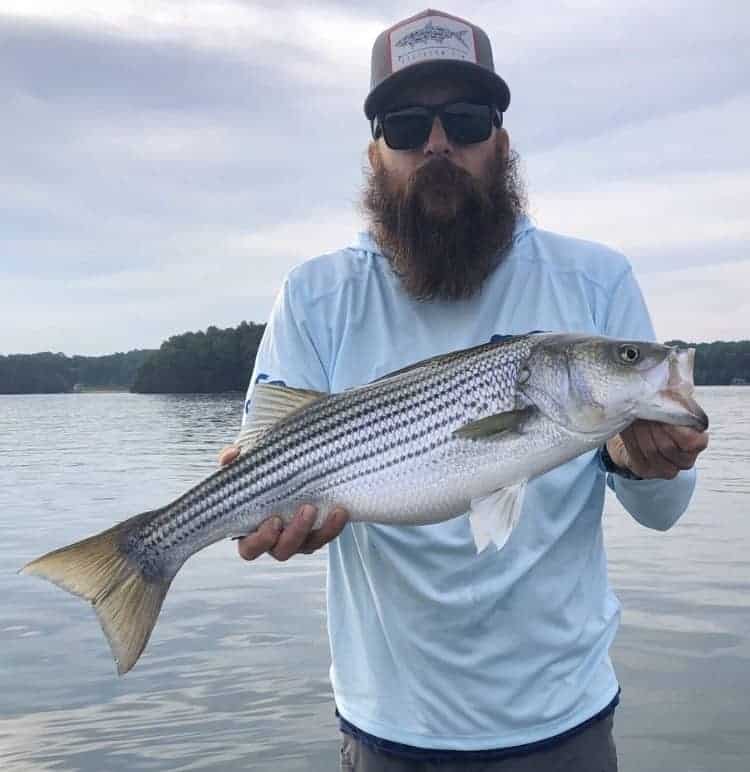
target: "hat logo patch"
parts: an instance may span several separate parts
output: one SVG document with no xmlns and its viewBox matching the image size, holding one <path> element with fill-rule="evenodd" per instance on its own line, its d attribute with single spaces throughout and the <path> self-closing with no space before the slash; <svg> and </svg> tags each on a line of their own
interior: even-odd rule
<svg viewBox="0 0 750 772">
<path fill-rule="evenodd" d="M 455 31 L 441 26 L 435 26 L 431 20 L 422 28 L 414 31 L 398 40 L 395 45 L 398 47 L 409 46 L 411 49 L 418 45 L 424 45 L 429 42 L 443 44 L 446 40 L 455 39 L 468 51 L 468 46 L 463 37 L 468 33 L 468 30 Z"/>
<path fill-rule="evenodd" d="M 425 22 L 424 18 L 403 26 L 392 32 L 390 37 L 392 70 L 394 72 L 406 66 L 420 61 L 445 59 L 464 60 L 477 63 L 473 34 L 469 26 L 455 20 L 443 17 L 430 17 Z"/>
</svg>

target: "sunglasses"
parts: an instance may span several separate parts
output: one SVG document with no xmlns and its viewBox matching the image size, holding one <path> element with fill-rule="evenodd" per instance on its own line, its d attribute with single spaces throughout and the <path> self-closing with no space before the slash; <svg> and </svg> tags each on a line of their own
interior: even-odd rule
<svg viewBox="0 0 750 772">
<path fill-rule="evenodd" d="M 424 145 L 430 136 L 435 116 L 439 117 L 448 140 L 452 143 L 466 145 L 482 142 L 490 137 L 493 125 L 499 129 L 502 125 L 502 114 L 494 105 L 460 101 L 456 101 L 432 106 L 417 105 L 391 110 L 375 116 L 372 120 L 371 126 L 373 138 L 377 140 L 382 135 L 389 148 L 397 150 L 414 150 Z"/>
</svg>

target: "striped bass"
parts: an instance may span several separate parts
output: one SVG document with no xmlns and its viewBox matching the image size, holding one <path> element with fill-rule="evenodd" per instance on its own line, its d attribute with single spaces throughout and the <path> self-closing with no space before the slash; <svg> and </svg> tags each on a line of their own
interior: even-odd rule
<svg viewBox="0 0 750 772">
<path fill-rule="evenodd" d="M 42 577 L 93 603 L 121 675 L 131 669 L 145 648 L 173 578 L 190 555 L 225 537 L 249 534 L 274 513 L 289 524 L 301 503 L 318 506 L 318 528 L 335 505 L 348 509 L 352 520 L 392 524 L 429 524 L 467 513 L 478 552 L 493 542 L 500 549 L 519 518 L 526 481 L 599 446 L 640 417 L 705 430 L 709 420 L 693 397 L 693 350 L 672 348 L 658 344 L 579 335 L 543 333 L 527 335 L 434 357 L 364 385 L 334 395 L 259 383 L 254 389 L 246 424 L 237 440 L 242 454 L 166 506 L 130 518 L 101 533 L 49 553 L 27 564 L 21 572 Z"/>
</svg>

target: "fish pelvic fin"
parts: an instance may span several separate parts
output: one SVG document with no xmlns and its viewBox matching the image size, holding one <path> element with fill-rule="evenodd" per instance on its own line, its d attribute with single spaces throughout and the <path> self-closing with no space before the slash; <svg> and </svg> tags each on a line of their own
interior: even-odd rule
<svg viewBox="0 0 750 772">
<path fill-rule="evenodd" d="M 520 517 L 526 486 L 526 480 L 519 483 L 500 489 L 485 497 L 472 500 L 469 515 L 470 527 L 478 554 L 484 551 L 490 543 L 494 542 L 497 550 L 501 549 L 507 542 Z"/>
<path fill-rule="evenodd" d="M 99 534 L 48 553 L 24 566 L 19 573 L 43 578 L 92 603 L 107 639 L 117 666 L 118 676 L 127 673 L 134 665 L 145 648 L 158 617 L 164 599 L 173 578 L 145 578 L 139 566 L 123 551 L 121 545 L 131 531 L 158 515 L 162 510 L 144 513 L 121 523 Z"/>
</svg>

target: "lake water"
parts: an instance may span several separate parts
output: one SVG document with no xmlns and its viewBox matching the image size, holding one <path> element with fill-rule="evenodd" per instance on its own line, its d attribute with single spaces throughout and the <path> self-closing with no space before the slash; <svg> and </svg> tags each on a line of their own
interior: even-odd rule
<svg viewBox="0 0 750 772">
<path fill-rule="evenodd" d="M 146 654 L 128 676 L 119 680 L 92 608 L 47 583 L 14 573 L 26 560 L 172 498 L 215 468 L 218 451 L 236 434 L 243 396 L 145 396 L 125 394 L 79 394 L 73 395 L 0 397 L 0 767 L 3 771 L 78 770 L 89 772 L 152 770 L 257 770 L 329 772 L 337 769 L 338 743 L 328 679 L 328 648 L 325 627 L 325 553 L 296 557 L 283 565 L 265 557 L 249 565 L 237 559 L 233 543 L 219 543 L 197 555 L 176 578 Z M 612 581 L 624 606 L 623 623 L 612 653 L 624 692 L 615 725 L 623 772 L 748 772 L 750 760 L 750 387 L 698 388 L 698 397 L 712 419 L 711 448 L 701 460 L 699 489 L 688 512 L 672 531 L 659 534 L 637 525 L 611 497 L 606 504 L 605 526 Z"/>
</svg>

